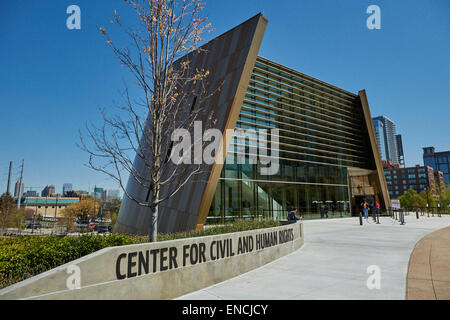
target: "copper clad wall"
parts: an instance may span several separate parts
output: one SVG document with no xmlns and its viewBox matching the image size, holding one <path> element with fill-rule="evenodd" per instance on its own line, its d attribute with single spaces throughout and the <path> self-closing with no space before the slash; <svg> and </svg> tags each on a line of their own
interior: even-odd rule
<svg viewBox="0 0 450 320">
<path fill-rule="evenodd" d="M 215 127 L 223 132 L 227 129 L 234 129 L 262 40 L 267 22 L 261 13 L 202 46 L 205 52 L 194 51 L 181 59 L 189 59 L 191 68 L 205 69 L 210 71 L 208 78 L 207 89 L 212 92 L 220 86 L 221 90 L 212 96 L 203 106 L 206 111 L 214 112 L 214 116 L 217 120 Z M 168 233 L 191 230 L 205 222 L 223 165 L 215 164 L 213 165 L 204 165 L 202 169 L 205 173 L 195 178 L 196 182 L 187 184 L 173 197 L 163 203 L 160 207 L 158 226 L 158 232 Z M 137 234 L 148 234 L 150 219 L 150 208 L 140 207 L 133 201 L 124 196 L 115 228 L 115 232 Z M 136 198 L 145 199 L 148 191 L 139 185 L 133 179 L 129 179 L 126 190 Z M 135 162 L 135 167 L 142 171 L 145 167 L 140 159 L 136 157 Z M 224 157 L 229 146 L 225 145 Z"/>
</svg>

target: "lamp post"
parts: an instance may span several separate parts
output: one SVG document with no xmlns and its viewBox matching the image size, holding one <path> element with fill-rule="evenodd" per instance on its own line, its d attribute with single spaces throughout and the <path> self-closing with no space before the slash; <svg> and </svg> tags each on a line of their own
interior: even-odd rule
<svg viewBox="0 0 450 320">
<path fill-rule="evenodd" d="M 54 222 L 54 227 L 56 226 L 57 216 L 58 200 L 58 196 L 57 194 L 56 199 L 55 211 Z"/>
</svg>

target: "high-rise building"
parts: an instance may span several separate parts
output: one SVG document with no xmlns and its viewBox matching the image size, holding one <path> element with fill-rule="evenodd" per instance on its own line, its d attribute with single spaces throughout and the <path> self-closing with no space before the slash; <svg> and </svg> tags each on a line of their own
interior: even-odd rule
<svg viewBox="0 0 450 320">
<path fill-rule="evenodd" d="M 55 195 L 55 186 L 53 185 L 48 185 L 42 190 L 41 195 L 43 197 L 49 197 L 53 195 Z"/>
<path fill-rule="evenodd" d="M 441 171 L 443 173 L 445 185 L 450 183 L 450 151 L 436 152 L 434 147 L 424 147 L 423 150 L 423 157 L 424 165 L 432 167 L 435 170 Z"/>
<path fill-rule="evenodd" d="M 15 185 L 14 197 L 17 198 L 19 197 L 19 193 L 21 198 L 22 198 L 24 193 L 24 182 L 19 180 L 18 180 Z"/>
<path fill-rule="evenodd" d="M 396 134 L 398 135 L 395 135 L 397 147 L 398 157 L 399 164 L 403 167 L 405 167 L 406 166 L 405 161 L 403 147 L 402 139 L 402 135 L 400 134 Z"/>
<path fill-rule="evenodd" d="M 62 196 L 66 196 L 66 194 L 68 191 L 72 191 L 73 189 L 73 185 L 70 183 L 64 183 L 63 186 L 62 192 Z"/>
<path fill-rule="evenodd" d="M 380 119 L 375 119 L 374 117 L 373 122 L 374 127 L 377 143 L 377 145 L 379 150 L 380 156 L 383 161 L 387 161 L 386 158 L 386 150 L 384 142 L 385 133 L 384 124 Z"/>
<path fill-rule="evenodd" d="M 394 164 L 400 164 L 400 160 L 398 144 L 398 139 L 402 139 L 396 137 L 396 127 L 394 122 L 385 116 L 380 116 L 378 117 L 374 117 L 373 120 L 378 147 L 382 158 L 382 160 L 390 161 Z"/>
<path fill-rule="evenodd" d="M 106 198 L 107 201 L 120 200 L 120 190 L 116 189 L 111 189 L 107 191 Z"/>
<path fill-rule="evenodd" d="M 94 187 L 94 191 L 93 191 L 92 195 L 98 198 L 102 198 L 101 197 L 105 190 L 103 189 L 105 188 L 99 187 Z"/>
<path fill-rule="evenodd" d="M 288 212 L 293 207 L 299 208 L 305 218 L 319 217 L 326 206 L 330 217 L 346 216 L 358 212 L 358 207 L 363 199 L 373 202 L 378 201 L 383 209 L 391 205 L 365 90 L 353 93 L 258 56 L 259 49 L 268 20 L 260 14 L 207 43 L 200 50 L 189 53 L 177 63 L 190 59 L 190 69 L 209 70 L 214 77 L 206 85 L 208 101 L 198 106 L 205 116 L 197 119 L 206 123 L 208 115 L 214 114 L 216 120 L 212 126 L 223 134 L 228 130 L 235 130 L 234 137 L 226 141 L 223 153 L 216 153 L 216 162 L 210 164 L 204 163 L 200 174 L 194 183 L 188 183 L 159 207 L 158 232 L 168 233 L 202 228 L 207 223 L 230 221 L 234 219 L 285 219 Z M 115 228 L 118 233 L 147 234 L 150 222 L 150 209 L 139 205 L 124 196 Z M 127 193 L 144 203 L 149 196 L 148 187 L 141 186 L 131 174 L 127 186 Z M 187 109 L 181 114 L 189 114 L 202 90 L 199 85 L 189 102 L 181 105 Z M 145 165 L 141 157 L 135 156 L 134 168 L 139 168 L 138 176 L 145 176 Z M 274 162 L 274 171 L 269 174 L 261 169 L 267 169 L 269 160 Z M 161 190 L 161 197 L 165 197 L 173 184 Z M 237 129 L 247 130 L 248 136 L 243 139 Z M 245 163 L 239 163 L 236 157 L 245 155 Z M 251 157 L 265 160 L 255 163 L 249 162 Z M 185 178 L 177 176 L 177 184 Z M 170 134 L 165 142 L 170 145 Z M 221 83 L 222 90 L 215 91 Z"/>
<path fill-rule="evenodd" d="M 101 187 L 94 187 L 94 191 L 91 195 L 97 198 L 103 200 L 101 201 L 106 201 L 107 199 L 107 190 Z"/>
</svg>

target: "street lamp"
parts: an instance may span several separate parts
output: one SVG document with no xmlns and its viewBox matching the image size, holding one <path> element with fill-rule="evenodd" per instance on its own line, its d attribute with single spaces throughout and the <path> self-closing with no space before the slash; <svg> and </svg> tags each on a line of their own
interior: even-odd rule
<svg viewBox="0 0 450 320">
<path fill-rule="evenodd" d="M 56 199 L 55 212 L 54 223 L 54 227 L 56 227 L 57 216 L 58 200 L 58 196 L 57 194 Z"/>
</svg>

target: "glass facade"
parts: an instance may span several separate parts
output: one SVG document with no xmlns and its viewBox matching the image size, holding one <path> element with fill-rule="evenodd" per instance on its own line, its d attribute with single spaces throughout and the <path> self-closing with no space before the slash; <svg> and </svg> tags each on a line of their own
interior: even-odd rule
<svg viewBox="0 0 450 320">
<path fill-rule="evenodd" d="M 450 151 L 439 152 L 435 152 L 434 147 L 428 147 L 424 149 L 423 160 L 425 166 L 429 166 L 436 170 L 443 172 L 444 181 L 445 185 L 450 183 Z"/>
<path fill-rule="evenodd" d="M 396 127 L 393 121 L 388 118 L 384 116 L 372 118 L 377 138 L 377 142 L 382 160 L 387 160 L 391 161 L 395 164 L 400 164 L 400 155 L 403 159 L 403 152 L 398 151 L 403 151 L 403 147 L 404 146 L 400 145 L 401 141 L 401 136 L 399 139 L 397 134 L 396 136 Z M 379 129 L 382 127 L 382 130 Z"/>
<path fill-rule="evenodd" d="M 379 150 L 381 159 L 386 161 L 386 156 L 384 140 L 385 134 L 384 125 L 382 121 L 378 119 L 373 119 L 374 128 L 376 136 L 377 143 Z"/>
<path fill-rule="evenodd" d="M 213 202 L 206 223 L 220 223 L 234 219 L 253 219 L 258 218 L 285 219 L 289 210 L 293 207 L 298 208 L 304 218 L 337 217 L 348 216 L 350 212 L 349 168 L 372 169 L 368 163 L 366 134 L 359 97 L 356 95 L 265 59 L 258 57 L 249 84 L 237 123 L 234 137 L 229 148 L 226 162 L 221 173 Z M 261 170 L 264 165 L 260 163 L 252 163 L 248 158 L 260 156 L 262 148 L 270 158 L 273 147 L 272 135 L 276 135 L 279 170 L 273 175 L 262 175 Z M 267 131 L 267 135 L 263 140 L 257 133 Z M 238 162 L 238 156 L 245 157 L 245 163 Z M 245 136 L 237 130 L 247 130 Z M 275 134 L 271 129 L 277 129 Z"/>
</svg>

